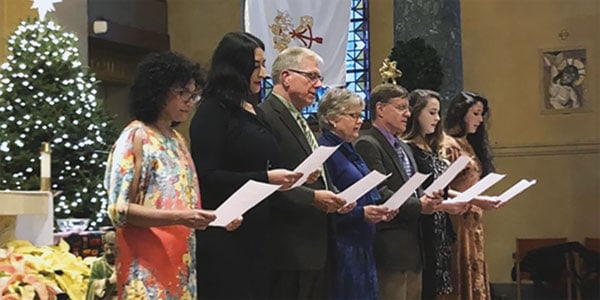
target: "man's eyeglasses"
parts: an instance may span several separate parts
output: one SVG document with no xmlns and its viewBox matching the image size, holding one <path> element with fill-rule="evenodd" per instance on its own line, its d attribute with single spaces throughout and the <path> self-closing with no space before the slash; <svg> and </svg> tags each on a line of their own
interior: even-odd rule
<svg viewBox="0 0 600 300">
<path fill-rule="evenodd" d="M 324 81 L 324 77 L 321 75 L 317 73 L 311 72 L 307 72 L 299 70 L 293 69 L 287 69 L 287 70 L 295 73 L 300 74 L 304 76 L 312 82 L 314 83 L 315 82 L 319 79 L 322 83 Z"/>
<path fill-rule="evenodd" d="M 395 108 L 397 110 L 401 112 L 404 112 L 408 110 L 410 112 L 412 111 L 412 107 L 411 109 L 410 105 L 394 105 L 390 103 L 386 103 L 384 104 L 388 104 Z"/>
<path fill-rule="evenodd" d="M 186 89 L 172 89 L 171 92 L 180 96 L 186 105 L 191 103 L 194 104 L 199 102 L 201 100 L 201 96 L 200 91 L 196 91 L 192 92 Z"/>
</svg>

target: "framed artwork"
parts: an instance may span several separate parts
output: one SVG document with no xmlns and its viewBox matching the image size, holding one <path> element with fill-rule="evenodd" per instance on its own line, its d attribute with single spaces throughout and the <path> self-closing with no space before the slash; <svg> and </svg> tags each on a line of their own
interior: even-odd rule
<svg viewBox="0 0 600 300">
<path fill-rule="evenodd" d="M 541 86 L 543 98 L 542 105 L 542 112 L 547 113 L 562 113 L 583 112 L 588 111 L 588 105 L 586 102 L 586 76 L 587 60 L 585 48 L 565 48 L 561 49 L 544 49 L 540 51 L 542 70 Z"/>
</svg>

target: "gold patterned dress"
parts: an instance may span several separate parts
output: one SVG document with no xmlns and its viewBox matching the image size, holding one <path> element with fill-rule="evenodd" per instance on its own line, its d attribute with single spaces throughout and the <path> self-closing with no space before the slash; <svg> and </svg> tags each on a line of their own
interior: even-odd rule
<svg viewBox="0 0 600 300">
<path fill-rule="evenodd" d="M 482 209 L 472 205 L 468 212 L 461 215 L 451 216 L 457 237 L 456 242 L 453 246 L 451 275 L 455 291 L 444 299 L 491 299 L 487 269 L 484 257 L 484 237 L 483 230 Z M 481 174 L 481 163 L 477 158 L 473 149 L 466 138 L 454 138 L 446 135 L 441 148 L 441 155 L 452 162 L 462 155 L 470 156 L 471 160 L 465 169 L 450 183 L 450 188 L 461 193 L 479 181 Z"/>
<path fill-rule="evenodd" d="M 168 300 L 189 300 L 196 299 L 196 265 L 195 258 L 196 240 L 192 229 L 182 225 L 176 225 L 144 228 L 127 223 L 127 208 L 130 202 L 160 210 L 176 210 L 200 208 L 200 198 L 198 180 L 193 162 L 185 141 L 181 135 L 175 131 L 175 137 L 166 137 L 139 121 L 133 121 L 123 131 L 112 149 L 108 162 L 105 180 L 109 201 L 108 210 L 110 218 L 117 228 L 117 248 L 116 263 L 118 299 L 137 300 L 163 299 Z M 141 170 L 137 197 L 134 201 L 129 198 L 130 187 L 134 176 L 134 154 L 133 141 L 137 131 L 142 134 L 142 145 Z"/>
</svg>

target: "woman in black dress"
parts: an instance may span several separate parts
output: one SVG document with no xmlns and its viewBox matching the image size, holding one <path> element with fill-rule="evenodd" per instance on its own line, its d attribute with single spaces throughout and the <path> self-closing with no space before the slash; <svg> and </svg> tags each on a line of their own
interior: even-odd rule
<svg viewBox="0 0 600 300">
<path fill-rule="evenodd" d="M 232 194 L 250 179 L 257 181 L 281 185 L 285 189 L 295 182 L 301 174 L 281 169 L 269 170 L 269 164 L 277 154 L 277 141 L 268 128 L 257 116 L 253 101 L 260 91 L 262 79 L 266 76 L 263 42 L 250 33 L 226 33 L 214 51 L 206 85 L 203 92 L 203 99 L 194 116 L 190 126 L 191 152 L 199 177 L 203 209 L 216 209 Z M 270 278 L 270 258 L 268 242 L 269 206 L 265 200 L 245 214 L 243 223 L 235 233 L 212 227 L 202 232 L 196 231 L 197 249 L 198 298 L 203 299 L 263 299 L 268 297 Z"/>
<path fill-rule="evenodd" d="M 443 137 L 443 132 L 440 120 L 440 97 L 438 93 L 430 90 L 422 90 L 418 89 L 411 92 L 409 96 L 409 101 L 412 111 L 411 116 L 408 121 L 407 128 L 403 137 L 412 150 L 419 172 L 426 174 L 432 174 L 422 185 L 423 189 L 427 188 L 433 181 L 447 169 L 448 163 L 440 158 L 438 154 L 438 149 Z M 455 234 L 447 212 L 459 213 L 466 209 L 469 204 L 455 204 L 451 205 L 442 203 L 438 207 L 445 211 L 439 211 L 429 215 L 420 215 L 420 222 L 424 244 L 423 248 L 425 259 L 425 263 L 422 275 L 422 299 L 434 299 L 452 292 L 452 286 L 450 276 L 450 268 L 452 244 L 455 239 Z"/>
</svg>

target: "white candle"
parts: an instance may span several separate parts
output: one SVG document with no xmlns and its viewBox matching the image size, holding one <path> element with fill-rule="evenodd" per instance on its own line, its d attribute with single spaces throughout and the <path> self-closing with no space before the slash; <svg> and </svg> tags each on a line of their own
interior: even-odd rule
<svg viewBox="0 0 600 300">
<path fill-rule="evenodd" d="M 40 166 L 40 177 L 43 178 L 50 178 L 51 176 L 51 155 L 50 144 L 47 142 L 43 142 L 41 146 L 40 155 L 41 155 Z"/>
<path fill-rule="evenodd" d="M 51 176 L 51 158 L 50 153 L 45 152 L 41 152 L 41 178 L 50 178 Z"/>
</svg>

